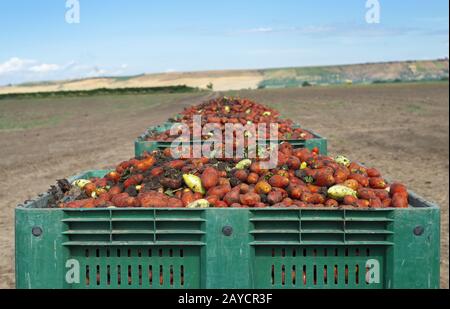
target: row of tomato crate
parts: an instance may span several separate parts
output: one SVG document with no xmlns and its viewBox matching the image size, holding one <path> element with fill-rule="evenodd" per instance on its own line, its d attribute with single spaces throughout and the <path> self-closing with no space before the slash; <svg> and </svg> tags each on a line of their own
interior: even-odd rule
<svg viewBox="0 0 450 309">
<path fill-rule="evenodd" d="M 45 194 L 16 207 L 16 287 L 21 288 L 261 288 L 265 289 L 338 288 L 439 288 L 440 226 L 439 207 L 410 192 L 410 206 L 405 209 L 384 209 L 358 210 L 332 209 L 134 209 L 46 209 L 49 196 Z M 135 140 L 135 154 L 137 158 L 146 152 L 170 147 L 170 142 L 149 140 L 149 131 L 163 132 L 171 128 L 171 122 L 152 128 Z M 312 131 L 313 138 L 305 140 L 287 140 L 296 148 L 319 149 L 321 154 L 327 154 L 327 140 Z M 104 176 L 108 171 L 92 171 L 69 178 L 70 182 L 79 179 Z"/>
<path fill-rule="evenodd" d="M 270 274 L 266 279 L 253 281 L 245 271 L 225 270 L 221 267 L 223 262 L 229 266 L 242 264 L 242 249 L 255 248 L 250 243 L 243 245 L 249 236 L 258 234 L 249 232 L 243 220 L 250 214 L 245 211 L 191 211 L 149 210 L 137 209 L 124 211 L 100 210 L 96 211 L 52 209 L 47 208 L 48 194 L 44 193 L 37 198 L 16 207 L 16 287 L 21 288 L 60 288 L 155 287 L 159 288 L 242 287 L 286 286 L 276 282 L 281 275 Z M 148 135 L 150 131 L 162 132 L 171 128 L 171 122 L 159 126 L 151 127 L 135 141 L 135 154 L 138 158 L 145 152 L 171 147 L 170 142 L 149 140 Z M 314 133 L 314 138 L 309 140 L 289 140 L 297 148 L 318 148 L 321 153 L 327 154 L 327 140 Z M 105 171 L 93 171 L 69 178 L 71 182 L 77 179 L 104 175 Z M 296 222 L 280 218 L 280 230 L 284 230 L 283 223 L 291 224 Z M 165 230 L 156 233 L 155 226 L 157 220 Z M 273 239 L 268 242 L 278 247 L 284 244 Z M 224 235 L 221 229 L 227 227 L 231 229 L 230 235 Z M 165 218 L 154 218 L 158 214 L 165 214 L 169 217 Z M 275 217 L 282 214 L 274 212 L 269 217 Z M 113 214 L 118 214 L 122 218 L 112 218 Z M 293 245 L 297 243 L 288 241 L 285 245 Z M 278 230 L 273 235 L 282 236 Z M 295 232 L 287 238 L 295 238 Z M 223 253 L 212 255 L 213 251 Z M 297 287 L 294 283 L 287 287 Z M 246 259 L 249 263 L 249 250 Z M 205 266 L 213 268 L 206 271 Z M 259 276 L 267 276 L 266 272 Z M 255 282 L 262 282 L 259 286 Z"/>
</svg>

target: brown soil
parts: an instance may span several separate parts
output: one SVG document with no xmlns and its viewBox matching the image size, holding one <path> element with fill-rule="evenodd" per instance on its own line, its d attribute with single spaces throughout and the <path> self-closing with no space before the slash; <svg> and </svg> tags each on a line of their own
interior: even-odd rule
<svg viewBox="0 0 450 309">
<path fill-rule="evenodd" d="M 285 115 L 328 138 L 331 154 L 345 154 L 378 168 L 391 178 L 404 182 L 412 189 L 425 197 L 438 203 L 442 208 L 442 287 L 448 288 L 448 272 L 449 128 L 448 83 L 432 84 L 391 85 L 267 90 L 233 92 L 279 109 Z M 14 288 L 14 209 L 15 205 L 46 190 L 58 179 L 72 175 L 82 170 L 110 168 L 119 161 L 133 157 L 133 141 L 146 127 L 160 123 L 177 113 L 185 106 L 199 102 L 211 96 L 192 94 L 160 95 L 24 100 L 0 100 L 0 121 L 4 121 L 6 117 L 13 117 L 15 122 L 4 125 L 0 122 L 0 188 L 0 288 Z M 36 121 L 28 123 L 24 117 L 36 119 L 42 114 L 49 122 Z M 21 121 L 27 124 L 20 128 Z"/>
</svg>

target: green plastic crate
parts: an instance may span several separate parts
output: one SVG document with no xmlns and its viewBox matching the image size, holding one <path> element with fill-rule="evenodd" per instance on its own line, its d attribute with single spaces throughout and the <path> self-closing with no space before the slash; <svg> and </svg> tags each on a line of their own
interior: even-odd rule
<svg viewBox="0 0 450 309">
<path fill-rule="evenodd" d="M 171 142 L 161 141 L 146 141 L 149 132 L 154 130 L 157 132 L 161 133 L 169 130 L 173 123 L 168 122 L 161 125 L 149 128 L 144 134 L 138 137 L 135 141 L 135 156 L 139 157 L 145 152 L 150 152 L 155 150 L 167 148 L 171 146 Z M 314 135 L 314 138 L 307 140 L 299 139 L 301 140 L 280 140 L 279 143 L 288 142 L 292 144 L 296 148 L 307 148 L 311 150 L 317 147 L 321 154 L 328 155 L 328 146 L 327 139 L 312 131 L 308 130 L 310 132 Z M 191 141 L 191 144 L 197 144 L 202 143 L 201 141 Z M 297 124 L 295 127 L 299 127 Z M 268 144 L 271 141 L 267 141 Z"/>
<path fill-rule="evenodd" d="M 440 242 L 440 213 L 438 207 L 411 193 L 409 209 L 349 210 L 285 209 L 46 209 L 47 195 L 43 195 L 16 208 L 16 288 L 162 288 L 177 289 L 200 288 L 248 288 L 275 289 L 334 288 L 370 289 L 389 288 L 439 288 Z M 91 171 L 70 179 L 104 176 L 107 171 Z M 366 278 L 367 268 L 375 265 L 379 268 L 368 284 Z"/>
</svg>

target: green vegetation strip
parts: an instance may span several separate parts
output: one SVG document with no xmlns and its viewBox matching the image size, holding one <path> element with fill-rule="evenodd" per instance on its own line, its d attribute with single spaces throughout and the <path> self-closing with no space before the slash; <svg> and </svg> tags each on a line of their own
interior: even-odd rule
<svg viewBox="0 0 450 309">
<path fill-rule="evenodd" d="M 0 94 L 0 100 L 5 99 L 28 98 L 37 98 L 60 97 L 81 97 L 99 95 L 138 95 L 145 94 L 168 93 L 189 93 L 198 92 L 202 91 L 198 88 L 189 87 L 184 85 L 177 86 L 157 87 L 135 88 L 118 88 L 112 89 L 104 88 L 82 91 L 64 91 L 46 92 L 26 93 L 22 93 Z"/>
</svg>

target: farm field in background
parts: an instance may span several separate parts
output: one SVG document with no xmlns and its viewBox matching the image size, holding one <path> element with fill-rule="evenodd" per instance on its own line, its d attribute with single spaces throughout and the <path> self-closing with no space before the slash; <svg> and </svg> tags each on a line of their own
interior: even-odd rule
<svg viewBox="0 0 450 309">
<path fill-rule="evenodd" d="M 132 157 L 134 152 L 133 140 L 149 126 L 159 124 L 187 106 L 198 103 L 219 94 L 249 98 L 278 109 L 282 114 L 328 138 L 330 155 L 343 154 L 377 167 L 389 177 L 407 184 L 409 188 L 428 199 L 437 202 L 442 208 L 442 287 L 448 288 L 448 252 L 449 164 L 449 105 L 448 82 L 385 84 L 365 86 L 343 86 L 248 90 L 241 91 L 178 93 L 174 94 L 112 95 L 31 99 L 0 99 L 0 171 L 3 176 L 0 181 L 0 288 L 14 288 L 14 206 L 44 191 L 58 179 L 72 175 L 83 170 L 109 168 L 119 161 Z"/>
<path fill-rule="evenodd" d="M 448 67 L 448 59 L 440 59 L 436 60 L 402 61 L 358 64 L 308 67 L 294 67 L 252 70 L 226 70 L 187 72 L 178 72 L 116 77 L 101 77 L 76 80 L 41 82 L 0 87 L 0 94 L 70 91 L 85 91 L 97 89 L 114 89 L 118 91 L 125 88 L 168 87 L 175 85 L 185 85 L 189 87 L 204 89 L 212 87 L 217 91 L 223 91 L 232 89 L 295 88 L 310 85 L 370 84 L 377 83 L 448 80 L 449 74 Z"/>
</svg>

